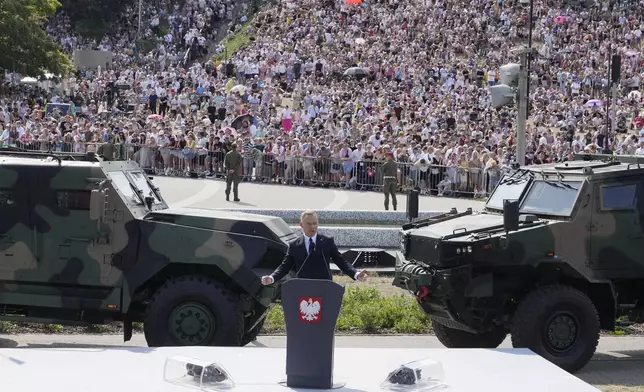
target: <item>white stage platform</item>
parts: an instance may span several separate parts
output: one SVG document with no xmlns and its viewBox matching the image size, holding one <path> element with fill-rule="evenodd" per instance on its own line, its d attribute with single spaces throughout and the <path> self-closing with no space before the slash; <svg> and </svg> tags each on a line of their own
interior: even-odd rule
<svg viewBox="0 0 644 392">
<path fill-rule="evenodd" d="M 193 389 L 164 382 L 163 377 L 166 358 L 178 355 L 221 364 L 231 375 L 236 385 L 232 392 L 281 392 L 291 389 L 277 384 L 285 379 L 285 349 L 248 347 L 242 348 L 197 347 L 146 349 L 124 347 L 99 349 L 0 349 L 0 383 L 2 391 L 29 392 L 68 392 L 85 391 L 100 392 L 129 391 L 189 391 Z M 517 392 L 553 392 L 558 391 L 575 392 L 598 391 L 597 389 L 553 365 L 529 350 L 515 349 L 482 350 L 428 349 L 370 349 L 336 348 L 334 381 L 346 383 L 345 387 L 333 391 L 370 392 L 380 391 L 380 384 L 390 371 L 407 362 L 428 358 L 442 362 L 444 380 L 451 392 Z"/>
</svg>

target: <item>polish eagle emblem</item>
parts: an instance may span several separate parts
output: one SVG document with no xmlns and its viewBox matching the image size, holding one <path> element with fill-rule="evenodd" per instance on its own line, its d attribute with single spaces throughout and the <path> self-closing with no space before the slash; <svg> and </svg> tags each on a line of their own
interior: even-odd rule
<svg viewBox="0 0 644 392">
<path fill-rule="evenodd" d="M 321 318 L 322 302 L 322 298 L 318 297 L 301 297 L 299 303 L 300 317 L 300 321 L 312 323 L 319 322 Z"/>
</svg>

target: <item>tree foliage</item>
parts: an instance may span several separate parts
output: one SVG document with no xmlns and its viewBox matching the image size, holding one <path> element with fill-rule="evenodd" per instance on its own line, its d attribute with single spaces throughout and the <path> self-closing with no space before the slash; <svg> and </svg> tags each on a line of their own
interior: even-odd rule
<svg viewBox="0 0 644 392">
<path fill-rule="evenodd" d="M 62 9 L 69 18 L 73 28 L 80 35 L 87 37 L 99 39 L 103 37 L 123 14 L 128 5 L 134 4 L 135 0 L 61 0 L 62 5 Z"/>
<path fill-rule="evenodd" d="M 44 24 L 48 18 L 52 16 L 60 5 L 57 0 L 0 0 L 0 69 L 5 69 L 11 72 L 17 72 L 23 75 L 37 77 L 47 72 L 58 74 L 63 74 L 72 68 L 72 64 L 68 57 L 61 52 L 60 46 L 47 35 L 44 29 Z"/>
</svg>

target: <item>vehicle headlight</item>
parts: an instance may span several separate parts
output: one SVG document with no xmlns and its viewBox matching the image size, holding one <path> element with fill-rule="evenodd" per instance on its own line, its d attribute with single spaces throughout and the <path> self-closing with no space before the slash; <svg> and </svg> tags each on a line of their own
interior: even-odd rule
<svg viewBox="0 0 644 392">
<path fill-rule="evenodd" d="M 456 248 L 456 254 L 458 255 L 472 253 L 473 249 L 472 246 L 459 246 L 457 247 Z"/>
</svg>

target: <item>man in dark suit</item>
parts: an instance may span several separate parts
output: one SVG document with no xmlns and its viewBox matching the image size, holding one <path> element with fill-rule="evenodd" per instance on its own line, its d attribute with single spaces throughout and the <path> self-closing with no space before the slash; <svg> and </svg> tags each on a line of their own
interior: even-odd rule
<svg viewBox="0 0 644 392">
<path fill-rule="evenodd" d="M 355 280 L 365 281 L 367 277 L 366 269 L 357 270 L 346 261 L 339 252 L 333 238 L 324 236 L 317 233 L 318 227 L 318 217 L 315 211 L 308 210 L 301 213 L 300 225 L 303 232 L 303 236 L 291 242 L 287 254 L 282 262 L 271 275 L 261 277 L 262 284 L 269 285 L 280 280 L 293 269 L 296 273 L 297 278 L 314 279 L 322 279 L 333 280 L 329 264 L 329 260 L 333 261 L 343 272 Z"/>
</svg>

